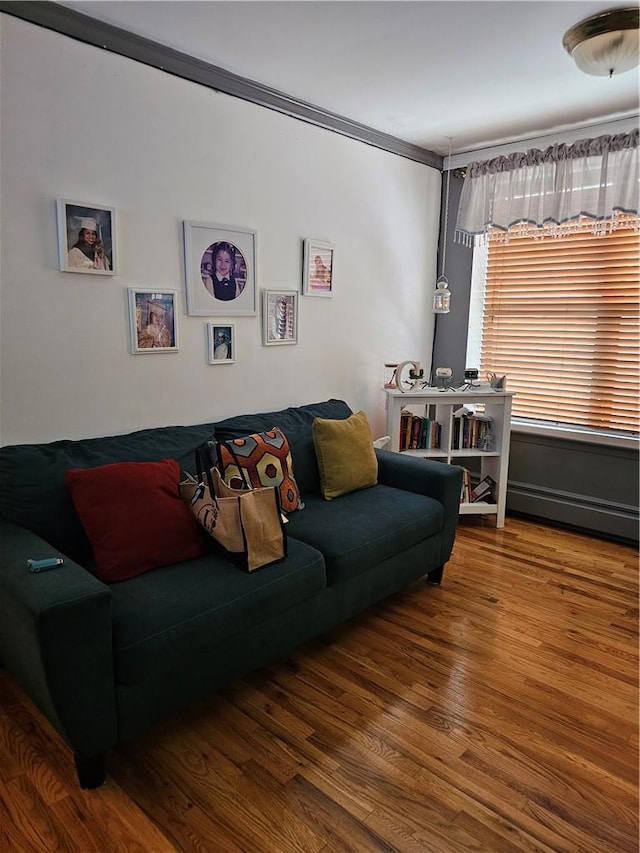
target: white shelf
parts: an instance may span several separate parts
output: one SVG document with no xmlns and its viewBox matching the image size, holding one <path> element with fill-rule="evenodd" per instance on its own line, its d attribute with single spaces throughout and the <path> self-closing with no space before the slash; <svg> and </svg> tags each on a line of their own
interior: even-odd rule
<svg viewBox="0 0 640 853">
<path fill-rule="evenodd" d="M 502 453 L 499 451 L 484 451 L 471 448 L 466 449 L 461 449 L 451 450 L 448 454 L 444 452 L 445 457 L 447 455 L 451 458 L 474 457 L 499 457 Z"/>
<path fill-rule="evenodd" d="M 498 505 L 489 503 L 475 502 L 477 503 L 461 503 L 460 505 L 459 514 L 479 515 L 490 514 L 497 514 L 498 510 Z"/>
<path fill-rule="evenodd" d="M 512 391 L 495 391 L 488 386 L 468 391 L 441 391 L 433 388 L 404 393 L 400 391 L 385 389 L 387 412 L 387 433 L 392 437 L 389 449 L 415 457 L 438 459 L 453 464 L 464 465 L 464 459 L 480 458 L 481 477 L 490 476 L 496 481 L 496 503 L 465 503 L 460 505 L 460 514 L 492 514 L 496 516 L 496 527 L 504 527 L 510 438 Z M 486 415 L 491 418 L 491 431 L 494 441 L 494 449 L 488 451 L 471 448 L 453 448 L 455 410 L 466 404 L 483 404 Z M 441 424 L 441 447 L 437 449 L 400 450 L 401 411 L 406 407 Z"/>
<path fill-rule="evenodd" d="M 443 458 L 448 461 L 448 453 L 442 450 L 427 448 L 422 449 L 408 449 L 402 451 L 403 455 L 412 456 L 420 458 Z"/>
</svg>

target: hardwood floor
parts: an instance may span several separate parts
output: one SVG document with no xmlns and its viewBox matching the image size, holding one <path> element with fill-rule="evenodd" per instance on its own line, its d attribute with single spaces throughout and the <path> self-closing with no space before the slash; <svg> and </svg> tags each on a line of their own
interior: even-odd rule
<svg viewBox="0 0 640 853">
<path fill-rule="evenodd" d="M 97 791 L 83 792 L 77 787 L 72 760 L 59 738 L 7 674 L 0 670 L 0 851 L 79 851 L 83 853 L 194 851 L 210 853 L 331 853 L 381 851 L 429 853 L 537 851 L 638 852 L 638 550 L 510 517 L 502 531 L 480 517 L 462 517 L 452 560 L 440 588 L 420 582 L 328 635 L 162 725 L 111 755 L 109 782 Z"/>
</svg>

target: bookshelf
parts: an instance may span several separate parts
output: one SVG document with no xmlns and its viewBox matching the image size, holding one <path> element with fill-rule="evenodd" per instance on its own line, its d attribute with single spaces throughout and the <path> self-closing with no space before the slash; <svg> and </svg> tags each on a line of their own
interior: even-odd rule
<svg viewBox="0 0 640 853">
<path fill-rule="evenodd" d="M 460 502 L 460 514 L 496 515 L 496 528 L 504 527 L 509 456 L 512 400 L 514 392 L 493 390 L 489 386 L 469 391 L 442 391 L 432 388 L 403 393 L 397 390 L 386 390 L 387 432 L 391 439 L 389 449 L 418 457 L 434 459 L 465 467 L 465 460 L 475 459 L 480 461 L 480 480 L 489 477 L 496 481 L 492 491 L 495 502 Z M 411 438 L 406 438 L 407 416 L 403 419 L 403 409 L 407 409 L 413 416 L 439 424 L 437 428 L 422 425 L 419 430 L 412 425 Z M 423 435 L 433 434 L 434 428 L 439 434 L 439 447 L 423 446 Z M 473 410 L 480 416 L 473 418 L 454 415 L 462 407 Z M 487 440 L 487 427 L 491 432 Z"/>
</svg>

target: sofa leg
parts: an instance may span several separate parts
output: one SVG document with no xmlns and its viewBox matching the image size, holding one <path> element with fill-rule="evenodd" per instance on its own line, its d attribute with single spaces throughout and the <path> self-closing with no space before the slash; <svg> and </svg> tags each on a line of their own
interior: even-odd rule
<svg viewBox="0 0 640 853">
<path fill-rule="evenodd" d="M 97 756 L 86 759 L 81 759 L 74 755 L 76 769 L 79 783 L 81 788 L 85 790 L 96 788 L 104 784 L 106 777 L 106 752 Z"/>
<path fill-rule="evenodd" d="M 439 585 L 442 581 L 444 569 L 444 565 L 430 571 L 427 575 L 427 581 L 432 584 Z"/>
</svg>

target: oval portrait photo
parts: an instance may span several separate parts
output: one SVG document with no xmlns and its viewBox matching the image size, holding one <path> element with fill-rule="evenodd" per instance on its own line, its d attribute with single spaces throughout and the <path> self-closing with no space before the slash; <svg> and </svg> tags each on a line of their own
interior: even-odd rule
<svg viewBox="0 0 640 853">
<path fill-rule="evenodd" d="M 201 261 L 201 276 L 203 284 L 208 293 L 216 299 L 226 301 L 235 299 L 242 294 L 247 282 L 247 267 L 245 259 L 241 251 L 233 244 L 227 241 L 219 241 L 210 245 L 203 254 Z"/>
</svg>

